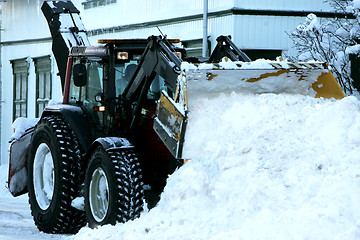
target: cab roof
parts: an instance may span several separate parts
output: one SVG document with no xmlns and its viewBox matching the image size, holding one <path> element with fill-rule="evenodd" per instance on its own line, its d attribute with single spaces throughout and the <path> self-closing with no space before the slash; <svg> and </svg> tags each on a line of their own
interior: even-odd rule
<svg viewBox="0 0 360 240">
<path fill-rule="evenodd" d="M 97 41 L 99 42 L 97 43 L 102 44 L 113 44 L 117 45 L 124 44 L 146 44 L 148 43 L 148 39 L 101 39 Z M 180 40 L 178 39 L 167 39 L 168 42 L 173 43 L 180 43 Z"/>
</svg>

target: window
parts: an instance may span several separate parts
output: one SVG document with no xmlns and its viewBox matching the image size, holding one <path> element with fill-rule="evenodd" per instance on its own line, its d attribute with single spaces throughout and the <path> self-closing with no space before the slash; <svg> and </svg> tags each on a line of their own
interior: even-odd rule
<svg viewBox="0 0 360 240">
<path fill-rule="evenodd" d="M 203 40 L 201 39 L 196 39 L 192 40 L 187 40 L 181 42 L 186 50 L 186 57 L 202 57 Z M 211 43 L 212 42 L 208 41 L 208 46 L 207 55 L 209 56 L 210 51 L 211 47 Z"/>
<path fill-rule="evenodd" d="M 36 76 L 36 117 L 40 117 L 43 110 L 48 103 L 52 96 L 52 92 L 51 67 L 51 61 L 49 56 L 45 56 L 47 57 L 35 58 L 34 60 Z"/>
<path fill-rule="evenodd" d="M 95 101 L 95 96 L 103 91 L 102 81 L 103 77 L 103 65 L 100 63 L 102 59 L 93 59 L 90 58 L 86 59 L 74 59 L 73 68 L 77 64 L 84 64 L 86 68 L 87 75 L 86 82 L 87 82 L 86 86 L 82 87 L 75 86 L 74 80 L 72 74 L 69 92 L 69 103 L 75 103 L 79 101 L 83 102 L 84 105 L 91 107 L 98 105 Z"/>
<path fill-rule="evenodd" d="M 116 96 L 118 96 L 122 94 L 127 86 L 136 69 L 137 65 L 137 61 L 136 61 L 133 60 L 128 63 L 123 63 L 115 65 L 115 82 Z"/>
<path fill-rule="evenodd" d="M 14 120 L 19 117 L 27 117 L 27 97 L 28 73 L 29 65 L 27 60 L 25 59 L 18 59 L 20 60 L 15 60 L 11 61 L 11 62 L 13 69 L 13 120 Z"/>
<path fill-rule="evenodd" d="M 115 82 L 116 96 L 122 95 L 126 87 L 128 86 L 129 82 L 135 71 L 137 66 L 137 62 L 138 61 L 132 60 L 127 63 L 123 63 L 117 64 L 115 66 Z M 167 90 L 164 79 L 159 75 L 157 74 L 154 78 L 152 83 L 151 84 L 147 95 L 147 99 L 154 100 L 158 100 L 160 97 L 160 92 L 163 90 Z"/>
<path fill-rule="evenodd" d="M 118 1 L 116 0 L 86 0 L 82 2 L 82 4 L 84 7 L 84 9 L 92 8 L 95 7 L 102 6 L 110 4 L 115 3 Z"/>
<path fill-rule="evenodd" d="M 70 80 L 69 97 L 68 101 L 72 104 L 80 104 L 84 108 L 85 108 L 89 118 L 92 123 L 93 129 L 96 133 L 92 132 L 97 135 L 101 131 L 101 127 L 103 123 L 103 113 L 99 111 L 94 111 L 94 107 L 98 107 L 102 104 L 96 100 L 96 96 L 103 94 L 103 71 L 104 67 L 101 58 L 87 58 L 82 58 L 84 59 L 76 58 L 73 59 L 73 68 L 72 75 Z M 87 73 L 86 74 L 86 82 L 79 83 L 79 81 L 75 81 L 74 76 L 75 72 Z M 85 66 L 86 72 L 82 68 L 81 66 Z M 76 67 L 80 67 L 81 71 Z M 75 85 L 77 82 L 78 86 Z M 77 71 L 73 70 L 77 69 Z M 82 84 L 86 83 L 86 85 Z"/>
</svg>

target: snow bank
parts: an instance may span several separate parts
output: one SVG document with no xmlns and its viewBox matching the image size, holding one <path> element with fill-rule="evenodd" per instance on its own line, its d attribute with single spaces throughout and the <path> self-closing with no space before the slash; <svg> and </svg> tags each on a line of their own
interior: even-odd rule
<svg viewBox="0 0 360 240">
<path fill-rule="evenodd" d="M 186 138 L 185 153 L 193 159 L 169 177 L 168 182 L 158 206 L 148 212 L 144 212 L 140 218 L 130 222 L 113 226 L 105 226 L 95 230 L 84 228 L 70 239 L 180 239 L 214 240 L 231 239 L 287 239 L 360 239 L 360 162 L 357 158 L 360 154 L 360 102 L 352 96 L 338 101 L 333 100 L 315 99 L 309 96 L 264 94 L 260 95 L 244 95 L 232 93 L 230 97 L 223 94 L 211 99 L 200 99 L 192 105 Z"/>
</svg>

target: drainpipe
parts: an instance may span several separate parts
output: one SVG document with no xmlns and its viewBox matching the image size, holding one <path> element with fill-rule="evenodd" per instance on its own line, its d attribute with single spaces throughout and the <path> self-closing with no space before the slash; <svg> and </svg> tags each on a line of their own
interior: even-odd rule
<svg viewBox="0 0 360 240">
<path fill-rule="evenodd" d="M 202 57 L 207 57 L 207 50 L 208 46 L 207 42 L 208 30 L 208 0 L 204 0 L 203 13 L 203 44 L 202 53 Z"/>
<path fill-rule="evenodd" d="M 1 142 L 3 142 L 2 139 L 2 128 L 1 119 L 3 114 L 2 112 L 4 100 L 3 102 L 3 92 L 2 75 L 2 39 L 1 35 L 2 35 L 1 31 L 3 31 L 2 26 L 3 28 L 3 23 L 2 9 L 3 5 L 4 4 L 0 3 L 0 165 L 7 163 L 2 158 L 3 154 L 2 156 L 3 151 Z"/>
</svg>

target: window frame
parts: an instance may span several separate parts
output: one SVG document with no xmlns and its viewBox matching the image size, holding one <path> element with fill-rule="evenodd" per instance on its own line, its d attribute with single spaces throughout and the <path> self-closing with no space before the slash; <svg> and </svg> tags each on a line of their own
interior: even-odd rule
<svg viewBox="0 0 360 240">
<path fill-rule="evenodd" d="M 86 9 L 92 8 L 96 7 L 103 6 L 116 3 L 118 1 L 116 0 L 86 0 L 82 2 L 82 4 L 85 10 Z"/>
<path fill-rule="evenodd" d="M 24 59 L 19 59 L 11 60 L 10 62 L 12 66 L 13 72 L 13 122 L 16 118 L 21 117 L 27 117 L 28 115 L 28 85 L 29 67 L 29 63 L 27 59 L 23 58 Z M 17 106 L 20 106 L 20 110 L 19 115 L 17 113 Z M 20 90 L 17 90 L 19 86 Z M 23 109 L 23 106 L 25 106 L 25 109 Z M 18 92 L 19 94 L 21 96 L 18 96 Z M 17 77 L 20 76 L 20 78 Z"/>
<path fill-rule="evenodd" d="M 43 57 L 33 58 L 33 60 L 35 67 L 36 82 L 35 111 L 35 116 L 39 118 L 43 110 L 52 98 L 52 83 L 51 64 L 51 60 L 50 56 L 45 56 Z M 41 78 L 42 75 L 42 79 L 39 78 Z M 42 83 L 40 81 L 42 80 Z M 49 84 L 49 86 L 46 85 Z"/>
</svg>

